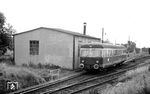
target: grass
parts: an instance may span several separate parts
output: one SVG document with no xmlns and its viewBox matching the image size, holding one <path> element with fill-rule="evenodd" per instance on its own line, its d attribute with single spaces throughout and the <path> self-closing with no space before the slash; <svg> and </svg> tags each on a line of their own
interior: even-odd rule
<svg viewBox="0 0 150 94">
<path fill-rule="evenodd" d="M 148 70 L 149 67 L 147 66 L 139 68 L 138 69 L 127 72 L 124 76 L 124 77 L 119 78 L 119 80 L 121 80 L 125 79 L 124 82 L 119 82 L 119 84 L 110 87 L 105 89 L 100 93 L 98 94 L 149 94 L 150 92 L 150 72 Z"/>
<path fill-rule="evenodd" d="M 22 64 L 22 66 L 27 67 L 33 68 L 36 69 L 57 69 L 61 67 L 53 64 L 43 64 L 41 63 L 35 64 L 31 62 L 27 63 L 29 64 Z"/>
<path fill-rule="evenodd" d="M 10 56 L 10 55 L 6 55 L 4 56 L 0 56 L 0 91 L 1 93 L 1 91 L 6 92 L 6 82 L 9 81 L 14 81 L 18 82 L 19 86 L 19 89 L 24 88 L 35 85 L 46 82 L 47 81 L 51 81 L 52 79 L 50 78 L 52 78 L 49 72 L 51 71 L 49 70 L 59 69 L 61 70 L 59 76 L 59 78 L 57 77 L 53 77 L 55 80 L 61 78 L 65 76 L 67 76 L 73 74 L 74 72 L 70 70 L 62 68 L 59 66 L 58 66 L 51 64 L 44 64 L 40 63 L 36 65 L 31 62 L 30 61 L 28 65 L 26 64 L 21 65 L 23 66 L 17 66 L 13 61 L 13 57 Z M 2 89 L 1 87 L 2 85 L 3 87 Z"/>
<path fill-rule="evenodd" d="M 142 66 L 144 67 L 137 68 L 133 70 L 128 71 L 122 76 L 118 79 L 119 81 L 131 79 L 136 76 L 141 74 L 142 73 L 143 73 L 149 70 L 149 66 Z"/>
<path fill-rule="evenodd" d="M 4 81 L 2 79 L 6 79 L 10 81 L 17 81 L 19 84 L 19 89 L 27 87 L 34 85 L 41 84 L 39 83 L 44 83 L 45 81 L 46 80 L 34 72 L 29 70 L 29 69 L 21 67 L 15 66 L 11 66 L 4 63 L 1 63 L 0 66 L 0 71 L 3 73 L 1 77 L 1 80 L 0 81 Z"/>
<path fill-rule="evenodd" d="M 28 66 L 27 64 L 23 64 L 22 66 L 28 68 L 28 69 L 37 73 L 42 77 L 46 79 L 46 81 L 47 81 L 51 80 L 48 78 L 51 78 L 47 75 L 49 75 L 49 71 L 52 70 L 56 69 L 60 69 L 59 79 L 60 78 L 61 78 L 65 76 L 67 76 L 76 72 L 73 71 L 68 69 L 62 68 L 59 66 L 58 66 L 51 64 L 44 64 L 38 63 L 37 65 L 32 63 L 33 62 L 29 62 Z"/>
<path fill-rule="evenodd" d="M 148 72 L 144 72 L 144 73 L 134 77 L 132 79 L 125 82 L 119 85 L 113 86 L 108 88 L 101 92 L 103 93 L 100 94 L 149 94 L 150 92 L 150 73 Z"/>
<path fill-rule="evenodd" d="M 85 93 L 81 93 L 83 94 L 150 94 L 150 72 L 149 70 L 150 66 L 142 66 L 144 67 L 137 68 L 137 69 L 126 72 L 124 75 L 119 78 L 118 79 L 118 83 L 116 82 L 118 84 L 112 83 L 114 84 L 107 84 L 103 86 L 100 86 L 96 88 L 92 89 L 89 90 L 88 93 L 87 92 Z"/>
</svg>

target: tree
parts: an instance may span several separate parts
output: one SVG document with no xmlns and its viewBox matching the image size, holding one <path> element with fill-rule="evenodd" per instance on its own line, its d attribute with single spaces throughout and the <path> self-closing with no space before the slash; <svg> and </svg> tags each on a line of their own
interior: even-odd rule
<svg viewBox="0 0 150 94">
<path fill-rule="evenodd" d="M 0 32 L 3 27 L 5 23 L 5 19 L 6 19 L 4 15 L 2 15 L 4 14 L 0 12 Z"/>
<path fill-rule="evenodd" d="M 128 41 L 128 46 L 127 50 L 130 52 L 133 52 L 134 51 L 136 47 L 136 43 L 131 41 Z"/>
<path fill-rule="evenodd" d="M 127 41 L 129 42 L 126 44 L 122 44 L 127 48 L 127 52 L 131 53 L 135 51 L 133 50 L 136 50 L 136 43 L 131 41 Z"/>
<path fill-rule="evenodd" d="M 12 48 L 13 44 L 12 46 L 13 42 L 13 39 L 12 34 L 16 32 L 15 31 L 12 26 L 13 25 L 11 25 L 7 23 L 6 24 L 6 19 L 3 13 L 0 12 L 0 55 L 2 55 L 8 50 L 6 49 L 11 49 L 12 51 L 13 46 Z"/>
</svg>

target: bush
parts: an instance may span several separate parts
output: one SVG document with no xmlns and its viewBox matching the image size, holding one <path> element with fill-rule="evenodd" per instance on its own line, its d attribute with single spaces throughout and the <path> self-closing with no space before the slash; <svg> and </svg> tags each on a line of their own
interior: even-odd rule
<svg viewBox="0 0 150 94">
<path fill-rule="evenodd" d="M 20 67 L 9 66 L 5 64 L 0 64 L 0 70 L 3 70 L 5 74 L 3 74 L 3 77 L 6 78 L 10 79 L 12 81 L 17 81 L 19 84 L 19 88 L 24 88 L 30 86 L 39 84 L 45 82 L 45 80 L 41 77 L 35 73 L 26 68 Z"/>
<path fill-rule="evenodd" d="M 1 56 L 0 57 L 0 63 L 5 63 L 9 65 L 15 65 L 13 58 L 13 56 L 11 55 L 3 55 Z"/>
<path fill-rule="evenodd" d="M 43 69 L 41 68 L 48 69 L 57 69 L 61 67 L 53 64 L 40 64 L 42 63 L 35 64 L 31 62 L 30 61 L 28 65 L 26 64 L 21 65 L 24 66 L 28 66 L 32 68 L 40 68 Z"/>
</svg>

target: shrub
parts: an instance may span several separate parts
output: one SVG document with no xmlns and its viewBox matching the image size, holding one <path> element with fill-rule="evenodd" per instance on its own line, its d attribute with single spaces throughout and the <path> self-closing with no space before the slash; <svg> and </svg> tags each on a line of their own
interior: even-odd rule
<svg viewBox="0 0 150 94">
<path fill-rule="evenodd" d="M 5 78 L 7 78 L 11 80 L 12 81 L 18 81 L 19 85 L 19 88 L 24 88 L 32 85 L 36 85 L 44 82 L 46 81 L 41 77 L 35 73 L 26 68 L 20 67 L 9 66 L 5 64 L 0 64 L 0 70 L 3 70 L 5 74 L 2 76 Z"/>
<path fill-rule="evenodd" d="M 40 64 L 42 63 L 35 64 L 31 62 L 29 62 L 28 66 L 32 68 L 38 68 L 51 69 L 55 69 L 60 68 L 60 66 L 52 64 Z M 26 64 L 23 64 L 23 66 L 26 66 Z"/>
<path fill-rule="evenodd" d="M 13 58 L 13 56 L 9 55 L 4 55 L 0 56 L 0 63 L 5 63 L 9 65 L 14 65 L 15 64 Z"/>
</svg>

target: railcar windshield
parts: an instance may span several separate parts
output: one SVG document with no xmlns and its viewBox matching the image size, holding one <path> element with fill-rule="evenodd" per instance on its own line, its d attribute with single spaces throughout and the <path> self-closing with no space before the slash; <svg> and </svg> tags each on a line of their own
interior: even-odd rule
<svg viewBox="0 0 150 94">
<path fill-rule="evenodd" d="M 83 57 L 101 57 L 102 55 L 102 49 L 100 48 L 81 48 L 80 51 L 80 56 Z"/>
</svg>

